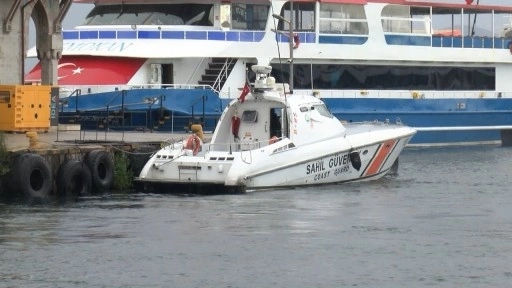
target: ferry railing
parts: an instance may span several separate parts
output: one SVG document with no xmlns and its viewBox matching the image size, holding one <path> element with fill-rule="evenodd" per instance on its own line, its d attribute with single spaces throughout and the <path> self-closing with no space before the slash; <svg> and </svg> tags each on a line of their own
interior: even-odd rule
<svg viewBox="0 0 512 288">
<path fill-rule="evenodd" d="M 116 111 L 108 110 L 110 111 L 99 111 L 95 113 L 68 115 L 59 115 L 59 125 L 66 125 L 75 124 L 77 127 L 68 126 L 68 131 L 80 131 L 80 139 L 85 138 L 86 131 L 96 133 L 96 140 L 99 140 L 99 133 L 104 133 L 104 140 L 107 140 L 109 132 L 120 132 L 135 131 L 152 133 L 153 132 L 187 133 L 191 132 L 190 125 L 190 116 L 171 116 L 166 120 L 170 123 L 164 123 L 157 119 L 152 119 L 149 117 L 150 111 L 131 111 L 123 113 Z M 200 121 L 206 123 L 216 122 L 219 118 L 212 116 L 207 116 L 204 118 L 199 118 Z M 211 133 L 215 127 L 213 125 L 203 127 L 204 133 Z M 187 123 L 178 127 L 174 122 L 181 123 Z"/>
<path fill-rule="evenodd" d="M 70 96 L 74 96 L 75 92 L 79 95 L 95 94 L 96 93 L 109 92 L 126 90 L 147 89 L 207 89 L 215 91 L 212 86 L 208 85 L 194 84 L 132 84 L 128 85 L 63 85 L 59 86 L 60 94 L 60 98 L 65 98 Z"/>
<path fill-rule="evenodd" d="M 190 76 L 188 80 L 187 81 L 188 83 L 193 82 L 197 82 L 198 79 L 199 81 L 199 78 L 197 74 L 199 71 L 200 67 L 204 67 L 204 63 L 206 58 L 202 58 L 201 60 L 196 66 Z M 192 81 L 194 80 L 192 79 L 196 79 L 196 81 Z"/>
<path fill-rule="evenodd" d="M 448 91 L 416 90 L 377 90 L 367 89 L 335 90 L 329 90 L 315 89 L 313 90 L 297 89 L 294 94 L 305 94 L 314 95 L 320 98 L 358 98 L 403 99 L 489 99 L 512 98 L 512 91 L 501 91 L 479 90 L 460 90 Z"/>
</svg>

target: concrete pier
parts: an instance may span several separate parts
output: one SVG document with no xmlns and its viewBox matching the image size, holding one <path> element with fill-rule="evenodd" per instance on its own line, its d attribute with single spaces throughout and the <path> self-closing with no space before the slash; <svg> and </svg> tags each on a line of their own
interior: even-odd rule
<svg viewBox="0 0 512 288">
<path fill-rule="evenodd" d="M 168 144 L 187 139 L 191 134 L 181 133 L 177 134 L 154 132 L 136 132 L 74 131 L 54 129 L 44 133 L 29 132 L 25 133 L 12 133 L 4 132 L 5 147 L 8 153 L 9 172 L 0 176 L 0 196 L 15 196 L 43 199 L 64 194 L 79 194 L 91 191 L 96 192 L 109 190 L 114 176 L 114 152 L 124 153 L 128 156 L 130 168 L 134 174 L 138 174 L 149 157 L 151 153 Z M 93 186 L 98 183 L 106 187 Z M 73 171 L 63 172 L 66 168 Z"/>
</svg>

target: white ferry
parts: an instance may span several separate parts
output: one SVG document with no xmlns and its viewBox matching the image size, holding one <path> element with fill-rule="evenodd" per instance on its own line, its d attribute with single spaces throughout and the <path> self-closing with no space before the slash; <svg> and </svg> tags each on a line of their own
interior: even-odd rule
<svg viewBox="0 0 512 288">
<path fill-rule="evenodd" d="M 63 56 L 59 63 L 59 84 L 62 90 L 61 121 L 95 113 L 113 113 L 106 123 L 110 128 L 140 126 L 163 130 L 181 130 L 193 123 L 199 122 L 212 131 L 225 106 L 239 95 L 247 75 L 255 77 L 248 68 L 255 64 L 272 66 L 272 75 L 278 82 L 291 83 L 291 93 L 318 96 L 336 117 L 347 122 L 355 122 L 373 120 L 404 123 L 419 130 L 410 143 L 429 145 L 497 143 L 504 137 L 510 142 L 512 123 L 512 48 L 510 43 L 512 6 L 485 5 L 484 1 L 461 0 L 457 3 L 443 3 L 439 0 L 424 1 L 408 0 L 331 0 L 271 1 L 227 0 L 208 1 L 74 0 L 78 3 L 95 3 L 94 7 L 81 25 L 70 31 L 63 31 Z M 26 76 L 26 82 L 39 82 L 40 68 L 38 63 Z M 289 59 L 293 51 L 293 69 L 283 59 Z M 28 56 L 37 56 L 33 48 Z"/>
</svg>

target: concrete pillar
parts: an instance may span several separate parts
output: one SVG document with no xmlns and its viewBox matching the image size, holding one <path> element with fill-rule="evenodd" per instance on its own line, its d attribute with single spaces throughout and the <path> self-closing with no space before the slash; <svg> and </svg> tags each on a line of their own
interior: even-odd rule
<svg viewBox="0 0 512 288">
<path fill-rule="evenodd" d="M 27 47 L 29 21 L 31 17 L 34 21 L 36 30 L 36 48 L 38 53 L 38 57 L 41 62 L 42 72 L 42 85 L 57 85 L 58 77 L 57 72 L 58 66 L 58 62 L 62 55 L 62 49 L 63 47 L 61 29 L 63 19 L 70 7 L 72 0 L 0 0 L 0 14 L 2 25 L 2 30 L 0 36 L 0 84 L 18 84 L 23 83 L 24 75 L 24 60 L 26 57 L 26 51 L 31 47 Z"/>
<path fill-rule="evenodd" d="M 41 83 L 44 85 L 58 85 L 58 62 L 62 55 L 62 37 L 59 35 L 49 35 L 51 36 L 44 39 L 38 40 L 37 39 L 38 45 L 36 45 L 37 49 L 38 59 L 40 60 L 41 68 Z"/>
<path fill-rule="evenodd" d="M 19 84 L 22 78 L 23 52 L 21 49 L 21 45 L 23 34 L 21 23 L 21 13 L 16 12 L 21 8 L 21 0 L 0 0 L 0 18 L 2 28 L 0 32 L 0 84 Z"/>
<path fill-rule="evenodd" d="M 46 85 L 58 85 L 58 60 L 62 57 L 63 41 L 61 31 L 61 24 L 63 16 L 69 7 L 61 7 L 61 4 L 65 4 L 64 1 L 54 0 L 41 0 L 32 2 L 26 7 L 24 12 L 26 16 L 31 16 L 34 21 L 36 30 L 36 47 L 37 53 L 41 66 L 41 84 Z M 68 3 L 72 0 L 66 0 Z"/>
</svg>

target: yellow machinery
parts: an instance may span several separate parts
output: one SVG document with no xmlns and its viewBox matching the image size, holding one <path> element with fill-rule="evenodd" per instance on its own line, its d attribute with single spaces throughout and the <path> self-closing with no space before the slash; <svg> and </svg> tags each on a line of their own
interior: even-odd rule
<svg viewBox="0 0 512 288">
<path fill-rule="evenodd" d="M 48 131 L 50 127 L 51 95 L 52 86 L 42 85 L 44 86 L 22 85 L 0 85 L 0 131 L 12 131 L 16 132 L 37 131 Z"/>
</svg>

